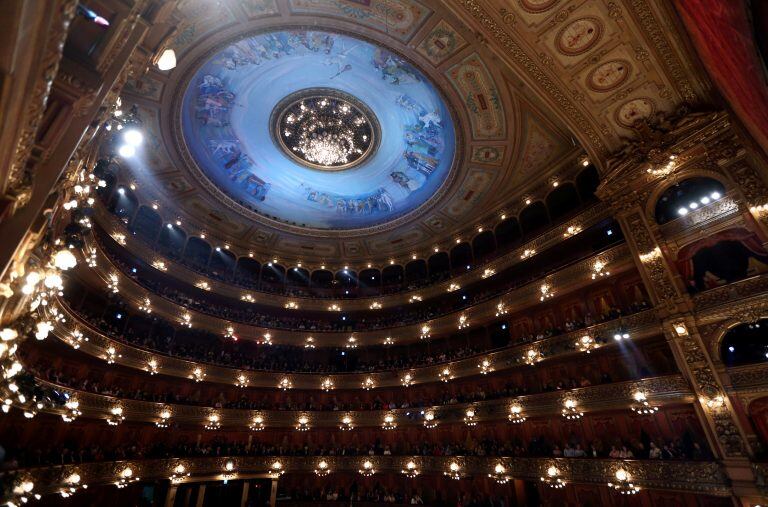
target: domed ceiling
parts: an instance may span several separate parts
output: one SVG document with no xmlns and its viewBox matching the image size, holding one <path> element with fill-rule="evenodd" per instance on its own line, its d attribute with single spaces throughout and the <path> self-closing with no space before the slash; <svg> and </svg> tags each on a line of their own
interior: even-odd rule
<svg viewBox="0 0 768 507">
<path fill-rule="evenodd" d="M 421 71 L 396 53 L 363 39 L 328 31 L 295 29 L 264 32 L 237 40 L 209 57 L 193 74 L 186 87 L 181 108 L 183 139 L 197 166 L 208 180 L 241 206 L 278 221 L 297 226 L 322 229 L 356 229 L 382 224 L 414 210 L 430 199 L 444 183 L 453 165 L 455 142 L 453 119 L 439 91 Z"/>
</svg>

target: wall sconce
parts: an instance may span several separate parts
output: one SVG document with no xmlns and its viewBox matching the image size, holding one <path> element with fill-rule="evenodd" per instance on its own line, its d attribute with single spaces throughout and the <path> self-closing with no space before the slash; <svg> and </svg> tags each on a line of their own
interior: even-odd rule
<svg viewBox="0 0 768 507">
<path fill-rule="evenodd" d="M 567 398 L 563 403 L 564 407 L 562 410 L 562 415 L 568 420 L 575 420 L 579 419 L 583 416 L 583 412 L 579 411 L 577 407 L 577 401 L 571 398 Z"/>
<path fill-rule="evenodd" d="M 173 472 L 169 478 L 173 484 L 177 484 L 181 482 L 186 478 L 190 476 L 190 473 L 188 472 L 183 464 L 179 464 L 174 467 Z"/>
<path fill-rule="evenodd" d="M 368 307 L 372 310 L 378 310 L 382 308 L 382 304 L 380 302 L 376 301 L 375 301 Z"/>
<path fill-rule="evenodd" d="M 425 428 L 430 429 L 435 428 L 438 424 L 436 417 L 433 411 L 428 411 L 424 413 L 424 423 L 423 423 Z"/>
<path fill-rule="evenodd" d="M 317 466 L 314 471 L 317 476 L 322 477 L 327 476 L 330 472 L 329 466 L 328 464 L 325 460 L 321 460 L 317 465 Z"/>
<path fill-rule="evenodd" d="M 420 334 L 420 339 L 424 340 L 425 339 L 429 338 L 431 336 L 430 332 L 431 330 L 429 326 L 425 324 L 421 327 Z"/>
<path fill-rule="evenodd" d="M 385 338 L 383 342 L 383 345 L 388 346 L 394 345 L 395 342 L 393 338 L 389 336 Z"/>
<path fill-rule="evenodd" d="M 289 301 L 284 305 L 285 309 L 294 310 L 300 309 L 299 308 L 299 304 L 293 301 Z"/>
<path fill-rule="evenodd" d="M 496 483 L 501 484 L 505 484 L 509 481 L 509 477 L 506 473 L 506 469 L 502 463 L 497 463 L 494 468 L 493 474 L 488 474 L 488 477 L 493 479 Z"/>
<path fill-rule="evenodd" d="M 309 419 L 306 415 L 302 415 L 298 418 L 296 428 L 299 431 L 306 431 L 310 429 L 309 423 Z"/>
<path fill-rule="evenodd" d="M 574 236 L 582 231 L 582 227 L 577 225 L 570 225 L 563 234 L 563 238 L 568 238 Z"/>
<path fill-rule="evenodd" d="M 196 367 L 193 371 L 188 377 L 189 379 L 193 379 L 195 382 L 199 382 L 203 381 L 206 376 L 206 375 L 202 370 L 200 367 Z"/>
<path fill-rule="evenodd" d="M 525 249 L 521 255 L 520 257 L 522 261 L 529 258 L 536 254 L 536 250 L 534 249 Z"/>
<path fill-rule="evenodd" d="M 64 405 L 67 410 L 68 411 L 61 415 L 63 421 L 68 423 L 73 421 L 79 416 L 83 414 L 79 409 L 79 402 L 73 399 L 69 399 Z"/>
<path fill-rule="evenodd" d="M 305 340 L 304 348 L 310 349 L 314 349 L 315 347 L 315 340 L 312 336 L 308 336 Z"/>
<path fill-rule="evenodd" d="M 365 460 L 362 464 L 362 468 L 357 471 L 363 476 L 368 477 L 369 477 L 375 474 L 375 470 L 371 461 L 367 460 Z"/>
<path fill-rule="evenodd" d="M 406 373 L 401 379 L 401 384 L 405 387 L 410 387 L 414 382 L 414 378 L 412 374 L 410 373 Z"/>
<path fill-rule="evenodd" d="M 650 415 L 657 412 L 660 408 L 656 406 L 652 406 L 647 400 L 647 396 L 643 391 L 639 391 L 639 390 L 634 393 L 633 398 L 635 402 L 631 408 L 632 411 L 640 415 Z"/>
<path fill-rule="evenodd" d="M 110 345 L 106 350 L 106 356 L 104 356 L 104 360 L 109 364 L 114 364 L 117 358 L 121 358 L 123 356 L 117 353 L 115 346 Z"/>
<path fill-rule="evenodd" d="M 513 423 L 518 424 L 525 422 L 526 418 L 522 413 L 522 406 L 517 403 L 510 406 L 510 412 L 508 416 L 508 420 Z"/>
<path fill-rule="evenodd" d="M 119 293 L 119 277 L 117 273 L 112 273 L 108 275 L 107 286 L 108 290 L 114 293 Z"/>
<path fill-rule="evenodd" d="M 448 288 L 447 291 L 448 292 L 453 292 L 458 290 L 461 288 L 459 284 L 453 283 L 451 283 Z"/>
<path fill-rule="evenodd" d="M 286 472 L 285 471 L 281 462 L 280 461 L 276 461 L 271 464 L 270 468 L 273 474 L 280 475 L 281 475 Z"/>
<path fill-rule="evenodd" d="M 367 377 L 361 384 L 362 384 L 362 388 L 367 391 L 372 389 L 375 387 L 375 383 L 373 379 L 371 377 Z"/>
<path fill-rule="evenodd" d="M 249 293 L 245 293 L 241 296 L 241 300 L 245 302 L 253 303 L 255 302 L 255 298 Z"/>
<path fill-rule="evenodd" d="M 490 268 L 486 268 L 481 276 L 483 278 L 481 279 L 486 279 L 496 274 L 496 272 L 495 270 Z"/>
<path fill-rule="evenodd" d="M 72 330 L 72 332 L 68 341 L 70 345 L 75 350 L 79 349 L 82 343 L 90 340 L 81 333 L 78 329 Z"/>
<path fill-rule="evenodd" d="M 271 345 L 273 344 L 271 334 L 269 333 L 264 333 L 261 339 L 256 342 L 260 345 Z"/>
<path fill-rule="evenodd" d="M 499 302 L 496 306 L 496 312 L 495 317 L 499 317 L 508 313 L 508 310 L 506 306 L 503 302 Z"/>
<path fill-rule="evenodd" d="M 543 359 L 543 358 L 538 350 L 532 348 L 527 350 L 525 355 L 522 358 L 523 362 L 531 366 L 535 365 L 535 364 Z"/>
<path fill-rule="evenodd" d="M 392 414 L 386 414 L 383 419 L 382 428 L 385 430 L 391 430 L 396 428 L 397 427 L 397 423 L 395 421 L 394 415 Z"/>
<path fill-rule="evenodd" d="M 195 287 L 196 287 L 202 290 L 209 291 L 212 289 L 207 281 L 199 281 L 195 283 Z"/>
<path fill-rule="evenodd" d="M 597 279 L 599 277 L 605 277 L 610 276 L 610 272 L 606 270 L 607 264 L 599 260 L 594 263 L 593 268 L 593 272 L 591 276 L 593 280 Z"/>
<path fill-rule="evenodd" d="M 540 286 L 540 301 L 542 302 L 553 297 L 555 295 L 554 294 L 550 285 L 545 283 Z"/>
<path fill-rule="evenodd" d="M 438 375 L 439 379 L 443 382 L 446 383 L 450 381 L 450 380 L 454 378 L 449 368 L 445 367 Z"/>
<path fill-rule="evenodd" d="M 463 314 L 459 316 L 458 323 L 458 329 L 461 330 L 467 328 L 469 325 L 468 317 Z"/>
<path fill-rule="evenodd" d="M 278 385 L 278 388 L 284 391 L 288 390 L 292 388 L 292 383 L 288 377 L 283 377 L 280 381 Z"/>
<path fill-rule="evenodd" d="M 555 489 L 559 489 L 565 487 L 565 482 L 560 476 L 560 471 L 553 465 L 548 468 L 546 472 L 546 476 L 540 476 L 541 481 L 550 487 Z"/>
<path fill-rule="evenodd" d="M 341 311 L 341 307 L 337 304 L 333 304 L 328 307 L 328 311 L 336 312 L 340 312 Z"/>
<path fill-rule="evenodd" d="M 264 423 L 264 417 L 260 414 L 258 414 L 253 417 L 251 424 L 249 425 L 249 429 L 253 431 L 259 431 L 263 430 L 265 426 Z"/>
<path fill-rule="evenodd" d="M 221 423 L 219 414 L 212 414 L 208 416 L 208 422 L 203 426 L 207 430 L 217 430 L 221 428 Z"/>
<path fill-rule="evenodd" d="M 409 299 L 409 303 L 420 302 L 424 299 L 421 296 L 417 295 L 412 295 Z"/>
<path fill-rule="evenodd" d="M 129 484 L 133 482 L 137 482 L 139 479 L 139 477 L 134 477 L 134 472 L 130 467 L 126 467 L 120 472 L 118 480 L 114 484 L 120 489 L 125 488 Z"/>
<path fill-rule="evenodd" d="M 187 313 L 183 313 L 181 317 L 180 324 L 185 327 L 190 328 L 192 327 L 192 319 L 191 314 Z"/>
<path fill-rule="evenodd" d="M 326 392 L 333 390 L 335 386 L 333 380 L 330 378 L 325 378 L 321 383 L 321 389 Z"/>
<path fill-rule="evenodd" d="M 165 409 L 160 412 L 159 416 L 159 420 L 155 422 L 156 427 L 161 428 L 167 428 L 169 425 L 169 421 L 171 416 L 171 412 L 167 409 Z"/>
<path fill-rule="evenodd" d="M 110 409 L 110 416 L 106 420 L 109 425 L 113 426 L 117 426 L 125 420 L 125 416 L 123 414 L 123 410 L 121 406 L 116 406 Z"/>
<path fill-rule="evenodd" d="M 470 407 L 470 408 L 466 409 L 464 419 L 463 419 L 466 425 L 471 427 L 476 425 L 477 424 L 476 417 L 476 413 L 474 408 Z"/>
<path fill-rule="evenodd" d="M 460 472 L 461 468 L 457 461 L 452 461 L 449 465 L 449 470 L 445 472 L 444 471 L 444 475 L 449 477 L 454 480 L 458 480 L 461 479 L 461 474 Z"/>
<path fill-rule="evenodd" d="M 225 338 L 230 339 L 237 341 L 237 337 L 235 335 L 235 331 L 233 326 L 229 326 L 225 329 L 224 336 Z"/>
<path fill-rule="evenodd" d="M 400 471 L 409 478 L 414 478 L 419 475 L 419 471 L 415 462 L 412 460 L 406 463 L 405 469 Z"/>
<path fill-rule="evenodd" d="M 147 297 L 145 297 L 142 302 L 138 307 L 139 310 L 150 315 L 152 312 L 151 300 Z"/>
<path fill-rule="evenodd" d="M 607 482 L 608 487 L 613 489 L 614 491 L 624 495 L 633 495 L 639 492 L 641 488 L 631 482 L 631 477 L 627 471 L 620 467 L 615 473 L 616 482 Z"/>
<path fill-rule="evenodd" d="M 354 427 L 352 417 L 348 414 L 346 414 L 346 415 L 342 417 L 341 423 L 339 427 L 340 430 L 345 431 L 350 431 L 355 428 Z"/>
<path fill-rule="evenodd" d="M 351 349 L 357 348 L 357 340 L 354 336 L 350 336 L 347 341 L 347 343 L 345 346 L 346 348 Z"/>
<path fill-rule="evenodd" d="M 589 335 L 585 335 L 578 339 L 575 343 L 576 347 L 582 352 L 590 354 L 592 350 L 597 349 L 598 345 L 594 338 Z"/>
<path fill-rule="evenodd" d="M 493 371 L 493 368 L 490 360 L 488 359 L 483 359 L 479 365 L 478 365 L 481 374 L 485 375 Z"/>
<path fill-rule="evenodd" d="M 249 383 L 249 381 L 245 374 L 240 374 L 236 379 L 235 385 L 241 388 L 246 388 Z"/>
</svg>

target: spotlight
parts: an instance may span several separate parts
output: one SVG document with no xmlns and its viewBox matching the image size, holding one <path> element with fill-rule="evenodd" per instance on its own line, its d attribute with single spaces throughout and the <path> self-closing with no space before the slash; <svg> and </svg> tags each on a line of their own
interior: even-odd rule
<svg viewBox="0 0 768 507">
<path fill-rule="evenodd" d="M 136 151 L 134 146 L 127 144 L 123 145 L 119 148 L 118 153 L 121 157 L 128 158 L 132 157 L 134 156 Z"/>
<path fill-rule="evenodd" d="M 721 194 L 719 192 L 715 191 L 710 194 L 710 197 L 715 200 L 720 198 L 721 196 Z"/>
<path fill-rule="evenodd" d="M 124 195 L 125 193 L 125 189 L 123 187 L 119 187 L 121 188 L 118 188 L 118 192 L 120 195 Z"/>
<path fill-rule="evenodd" d="M 688 211 L 688 209 L 684 207 L 682 207 L 678 209 L 678 213 L 680 216 L 684 216 L 687 215 Z"/>
<path fill-rule="evenodd" d="M 143 141 L 143 135 L 138 129 L 133 128 L 126 130 L 123 134 L 123 138 L 125 142 L 129 145 L 136 147 L 141 145 Z"/>
</svg>

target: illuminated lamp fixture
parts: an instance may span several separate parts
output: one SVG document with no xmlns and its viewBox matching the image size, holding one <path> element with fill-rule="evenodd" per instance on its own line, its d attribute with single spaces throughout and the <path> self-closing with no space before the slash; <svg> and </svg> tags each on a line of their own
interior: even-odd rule
<svg viewBox="0 0 768 507">
<path fill-rule="evenodd" d="M 283 475 L 285 472 L 285 468 L 283 468 L 283 464 L 278 461 L 274 461 L 269 467 L 272 471 L 273 474 L 279 475 Z"/>
<path fill-rule="evenodd" d="M 283 306 L 287 309 L 291 310 L 295 310 L 299 309 L 299 304 L 293 301 L 289 301 Z"/>
<path fill-rule="evenodd" d="M 322 477 L 327 476 L 330 472 L 329 466 L 328 464 L 325 460 L 321 460 L 317 465 L 317 466 L 314 471 L 317 476 Z"/>
<path fill-rule="evenodd" d="M 41 321 L 36 324 L 35 329 L 35 336 L 37 340 L 44 340 L 49 334 L 53 329 L 53 324 L 49 321 Z"/>
<path fill-rule="evenodd" d="M 540 352 L 538 350 L 531 348 L 526 353 L 522 358 L 525 363 L 532 366 L 543 359 Z"/>
<path fill-rule="evenodd" d="M 62 498 L 68 498 L 73 495 L 78 491 L 78 488 L 86 489 L 88 488 L 88 484 L 80 484 L 82 478 L 78 472 L 73 472 L 64 479 L 64 488 L 58 491 Z"/>
<path fill-rule="evenodd" d="M 212 289 L 207 281 L 199 281 L 195 283 L 195 287 L 196 287 L 202 290 L 209 291 Z"/>
<path fill-rule="evenodd" d="M 179 464 L 174 467 L 173 472 L 169 478 L 172 484 L 176 484 L 180 483 L 191 475 L 190 474 L 186 469 L 186 468 L 183 464 Z"/>
<path fill-rule="evenodd" d="M 229 326 L 225 329 L 224 336 L 224 337 L 228 339 L 232 339 L 237 342 L 237 337 L 235 334 L 235 330 L 233 326 Z"/>
<path fill-rule="evenodd" d="M 139 477 L 135 477 L 133 471 L 130 467 L 126 467 L 120 472 L 118 480 L 114 484 L 120 489 L 124 488 L 130 483 L 139 481 L 140 479 Z"/>
<path fill-rule="evenodd" d="M 479 365 L 478 366 L 480 370 L 480 373 L 484 375 L 488 373 L 493 371 L 492 362 L 488 359 L 483 359 Z"/>
<path fill-rule="evenodd" d="M 283 377 L 278 384 L 278 388 L 279 388 L 284 391 L 288 390 L 292 388 L 292 383 L 288 377 Z"/>
<path fill-rule="evenodd" d="M 249 293 L 243 293 L 245 294 L 241 295 L 241 300 L 246 302 L 253 303 L 255 302 L 255 298 Z"/>
<path fill-rule="evenodd" d="M 574 236 L 582 231 L 582 226 L 572 225 L 570 227 L 569 225 L 563 235 L 564 238 L 568 238 Z"/>
<path fill-rule="evenodd" d="M 583 156 L 579 158 L 579 162 L 582 166 L 583 167 L 588 167 L 590 164 L 590 160 L 585 156 Z"/>
<path fill-rule="evenodd" d="M 425 339 L 429 338 L 431 336 L 430 332 L 431 330 L 429 326 L 425 324 L 421 327 L 420 332 L 420 339 L 424 340 Z"/>
<path fill-rule="evenodd" d="M 149 372 L 150 375 L 154 375 L 158 373 L 158 370 L 159 366 L 157 360 L 153 358 L 150 358 L 147 363 L 147 366 L 143 369 L 148 372 Z"/>
<path fill-rule="evenodd" d="M 513 423 L 518 424 L 525 422 L 526 418 L 522 412 L 522 407 L 519 403 L 515 403 L 510 406 L 510 412 L 508 416 L 508 420 Z"/>
<path fill-rule="evenodd" d="M 309 348 L 314 349 L 315 347 L 315 339 L 311 336 L 310 336 L 305 339 L 304 349 L 305 348 Z"/>
<path fill-rule="evenodd" d="M 234 462 L 230 460 L 229 460 L 225 463 L 224 468 L 225 472 L 229 474 L 230 473 L 234 472 L 236 467 Z"/>
<path fill-rule="evenodd" d="M 322 380 L 321 385 L 321 389 L 326 392 L 333 390 L 335 386 L 333 380 L 330 378 L 326 378 Z"/>
<path fill-rule="evenodd" d="M 575 344 L 579 351 L 584 352 L 588 354 L 594 349 L 598 348 L 598 344 L 594 338 L 587 334 L 576 340 Z"/>
<path fill-rule="evenodd" d="M 706 400 L 705 403 L 708 408 L 712 410 L 717 410 L 725 407 L 725 399 L 723 395 L 718 394 L 718 395 L 712 397 L 708 399 L 704 398 Z"/>
<path fill-rule="evenodd" d="M 70 399 L 64 405 L 67 410 L 64 414 L 61 415 L 63 421 L 68 423 L 73 421 L 79 416 L 83 414 L 79 409 L 79 402 L 76 400 Z"/>
<path fill-rule="evenodd" d="M 410 373 L 406 373 L 401 379 L 401 384 L 405 387 L 410 387 L 414 382 L 414 378 L 412 374 Z"/>
<path fill-rule="evenodd" d="M 310 429 L 309 422 L 309 418 L 305 415 L 301 415 L 298 419 L 295 428 L 299 431 L 307 431 Z"/>
<path fill-rule="evenodd" d="M 448 367 L 444 367 L 439 373 L 438 376 L 441 381 L 445 383 L 446 383 L 453 379 L 454 377 L 451 372 L 451 371 Z"/>
<path fill-rule="evenodd" d="M 405 468 L 400 471 L 409 478 L 414 478 L 418 476 L 420 472 L 415 462 L 413 460 L 406 462 Z"/>
<path fill-rule="evenodd" d="M 630 410 L 640 415 L 650 415 L 655 413 L 659 410 L 659 406 L 654 406 L 649 403 L 646 393 L 639 390 L 634 393 L 633 397 L 634 403 Z"/>
<path fill-rule="evenodd" d="M 270 333 L 264 333 L 261 338 L 261 339 L 257 341 L 258 344 L 263 345 L 272 345 L 272 338 Z"/>
<path fill-rule="evenodd" d="M 466 409 L 464 418 L 463 419 L 466 425 L 471 427 L 477 425 L 476 414 L 475 408 L 471 407 Z"/>
<path fill-rule="evenodd" d="M 678 336 L 687 336 L 688 332 L 687 328 L 683 322 L 678 322 L 673 325 L 673 328 L 675 332 Z"/>
<path fill-rule="evenodd" d="M 169 48 L 164 50 L 160 55 L 155 64 L 159 70 L 170 70 L 176 67 L 176 53 L 173 49 Z"/>
<path fill-rule="evenodd" d="M 525 249 L 521 255 L 520 257 L 522 261 L 523 260 L 527 259 L 535 255 L 536 251 L 535 249 Z"/>
<path fill-rule="evenodd" d="M 77 259 L 73 253 L 69 249 L 63 248 L 53 254 L 52 258 L 52 262 L 55 268 L 64 271 L 68 270 L 77 266 Z"/>
<path fill-rule="evenodd" d="M 496 306 L 496 312 L 495 317 L 499 317 L 508 313 L 508 310 L 504 302 L 499 302 Z"/>
<path fill-rule="evenodd" d="M 89 341 L 88 338 L 83 335 L 82 332 L 75 328 L 72 332 L 67 342 L 71 345 L 73 349 L 79 349 L 82 343 Z"/>
<path fill-rule="evenodd" d="M 496 274 L 496 272 L 494 269 L 490 268 L 486 268 L 481 276 L 483 278 L 481 279 L 486 279 Z"/>
<path fill-rule="evenodd" d="M 123 410 L 121 406 L 116 406 L 110 409 L 110 416 L 106 420 L 107 423 L 112 426 L 117 426 L 125 420 L 125 416 L 123 414 Z"/>
<path fill-rule="evenodd" d="M 357 340 L 354 336 L 350 336 L 347 340 L 345 347 L 351 349 L 357 348 L 358 344 L 357 345 Z"/>
<path fill-rule="evenodd" d="M 525 197 L 523 200 L 523 201 L 525 205 L 530 205 L 532 203 L 532 199 L 529 197 Z"/>
<path fill-rule="evenodd" d="M 561 412 L 563 417 L 568 420 L 575 420 L 579 419 L 584 416 L 583 412 L 578 409 L 576 400 L 569 398 L 565 400 L 564 399 L 563 408 Z"/>
<path fill-rule="evenodd" d="M 119 277 L 117 273 L 112 273 L 108 275 L 107 284 L 107 288 L 113 293 L 119 293 Z"/>
<path fill-rule="evenodd" d="M 107 364 L 114 364 L 117 358 L 122 358 L 121 354 L 118 354 L 116 348 L 111 345 L 106 348 L 106 355 L 103 357 Z"/>
<path fill-rule="evenodd" d="M 190 328 L 192 327 L 192 315 L 187 312 L 185 312 L 181 317 L 180 324 L 185 327 Z"/>
<path fill-rule="evenodd" d="M 5 505 L 12 507 L 16 507 L 16 499 L 22 504 L 26 504 L 32 498 L 39 500 L 42 496 L 39 494 L 33 494 L 32 492 L 34 488 L 34 482 L 28 478 L 19 478 L 14 482 L 11 490 L 12 496 L 12 500 L 9 500 Z"/>
<path fill-rule="evenodd" d="M 458 290 L 461 288 L 460 285 L 459 285 L 455 283 L 451 283 L 448 288 L 447 291 L 448 292 L 453 292 Z"/>
<path fill-rule="evenodd" d="M 339 427 L 340 430 L 345 431 L 349 431 L 353 429 L 354 429 L 353 419 L 352 418 L 349 414 L 345 414 L 342 418 Z"/>
<path fill-rule="evenodd" d="M 620 327 L 617 331 L 613 336 L 615 341 L 620 341 L 624 340 L 632 338 L 631 337 L 629 333 L 626 329 L 627 328 Z"/>
<path fill-rule="evenodd" d="M 420 302 L 424 299 L 421 296 L 417 295 L 411 295 L 409 299 L 409 303 Z"/>
<path fill-rule="evenodd" d="M 152 266 L 156 269 L 164 272 L 167 271 L 167 266 L 165 262 L 161 260 L 156 260 L 152 262 Z"/>
<path fill-rule="evenodd" d="M 657 246 L 649 252 L 639 254 L 639 258 L 642 263 L 650 263 L 662 257 L 661 249 Z"/>
<path fill-rule="evenodd" d="M 217 430 L 221 428 L 221 423 L 220 416 L 214 413 L 208 416 L 207 423 L 203 426 L 207 430 Z"/>
<path fill-rule="evenodd" d="M 549 284 L 544 283 L 540 286 L 539 291 L 540 289 L 540 301 L 542 302 L 553 297 L 554 295 L 552 288 Z"/>
<path fill-rule="evenodd" d="M 241 373 L 241 374 L 237 376 L 235 383 L 236 386 L 243 388 L 247 387 L 249 383 L 249 381 L 246 375 Z"/>
<path fill-rule="evenodd" d="M 593 280 L 599 277 L 605 277 L 610 276 L 610 272 L 606 268 L 607 264 L 604 262 L 599 260 L 594 263 L 593 267 L 593 271 L 591 277 Z"/>
<path fill-rule="evenodd" d="M 367 377 L 366 379 L 361 382 L 361 385 L 364 390 L 370 390 L 374 388 L 375 387 L 375 383 L 373 379 L 371 377 Z"/>
<path fill-rule="evenodd" d="M 375 301 L 371 303 L 372 304 L 368 307 L 372 310 L 378 310 L 382 308 L 382 304 L 380 302 L 376 301 Z"/>
<path fill-rule="evenodd" d="M 500 462 L 494 466 L 493 473 L 488 474 L 488 477 L 493 479 L 496 483 L 501 484 L 506 484 L 510 479 L 507 473 L 506 467 Z"/>
<path fill-rule="evenodd" d="M 423 424 L 425 428 L 430 429 L 435 428 L 438 424 L 436 417 L 434 412 L 430 410 L 424 413 L 424 422 Z"/>
<path fill-rule="evenodd" d="M 559 185 L 559 181 L 557 179 L 553 179 L 551 182 L 551 184 L 553 188 L 557 188 Z"/>
<path fill-rule="evenodd" d="M 192 379 L 196 382 L 200 382 L 203 381 L 206 376 L 206 375 L 200 367 L 196 367 L 188 377 L 188 378 Z"/>
<path fill-rule="evenodd" d="M 444 475 L 449 477 L 454 480 L 457 480 L 461 479 L 461 468 L 458 462 L 452 461 L 449 465 L 448 471 L 443 472 Z"/>
<path fill-rule="evenodd" d="M 369 477 L 375 474 L 377 472 L 374 468 L 373 463 L 369 460 L 365 460 L 362 464 L 360 469 L 358 471 L 361 475 L 365 477 Z"/>
<path fill-rule="evenodd" d="M 139 310 L 145 313 L 150 314 L 152 313 L 152 308 L 150 298 L 146 297 L 142 300 L 141 304 L 138 307 Z"/>
<path fill-rule="evenodd" d="M 383 345 L 387 346 L 394 345 L 395 341 L 394 340 L 391 336 L 389 336 L 385 338 L 383 342 Z"/>
<path fill-rule="evenodd" d="M 560 476 L 560 472 L 558 468 L 553 465 L 548 468 L 546 472 L 546 476 L 541 476 L 540 478 L 541 482 L 554 489 L 559 489 L 564 487 L 566 483 Z"/>
<path fill-rule="evenodd" d="M 467 316 L 463 314 L 459 316 L 458 323 L 458 329 L 461 330 L 466 328 L 469 327 L 469 321 Z"/>
<path fill-rule="evenodd" d="M 259 431 L 263 430 L 265 426 L 264 423 L 264 417 L 260 414 L 256 414 L 249 425 L 249 429 L 253 431 Z"/>
<path fill-rule="evenodd" d="M 614 491 L 624 495 L 633 495 L 638 493 L 641 489 L 641 488 L 633 483 L 631 477 L 627 471 L 620 467 L 614 474 L 616 482 L 608 482 L 607 485 Z"/>
<path fill-rule="evenodd" d="M 113 233 L 111 236 L 116 242 L 122 246 L 126 246 L 126 237 L 124 234 L 120 233 Z"/>
<path fill-rule="evenodd" d="M 97 255 L 96 251 L 91 251 L 86 260 L 87 267 L 96 268 L 98 265 Z"/>
<path fill-rule="evenodd" d="M 397 426 L 394 415 L 392 414 L 386 414 L 383 419 L 382 425 L 381 425 L 384 430 L 392 430 L 396 428 Z"/>
<path fill-rule="evenodd" d="M 337 304 L 333 304 L 328 307 L 328 311 L 336 312 L 340 312 L 341 311 L 341 307 Z"/>
<path fill-rule="evenodd" d="M 167 428 L 169 425 L 169 421 L 171 416 L 171 412 L 167 409 L 165 409 L 160 412 L 159 416 L 159 420 L 155 422 L 156 427 L 161 428 Z"/>
<path fill-rule="evenodd" d="M 756 215 L 759 219 L 767 214 L 768 214 L 768 203 L 763 204 L 751 206 L 750 208 L 750 212 L 754 215 Z"/>
</svg>

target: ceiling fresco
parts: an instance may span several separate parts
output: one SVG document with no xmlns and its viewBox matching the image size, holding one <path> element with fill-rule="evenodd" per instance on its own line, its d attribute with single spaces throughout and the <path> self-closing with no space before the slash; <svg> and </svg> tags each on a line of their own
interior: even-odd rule
<svg viewBox="0 0 768 507">
<path fill-rule="evenodd" d="M 395 53 L 367 41 L 339 33 L 294 29 L 266 32 L 233 42 L 206 60 L 191 77 L 182 101 L 181 122 L 185 145 L 205 177 L 238 204 L 267 217 L 296 226 L 321 229 L 357 229 L 385 223 L 420 207 L 441 187 L 452 169 L 455 146 L 454 126 L 449 110 L 437 89 L 420 70 Z M 300 131 L 288 132 L 286 118 L 310 129 L 345 118 L 368 134 L 343 140 L 344 132 L 327 136 L 329 141 L 366 149 L 353 155 L 357 164 L 338 163 L 333 167 L 303 159 L 286 148 L 287 141 L 299 137 Z M 320 143 L 316 132 L 309 132 L 306 141 Z M 377 136 L 374 144 L 368 136 Z M 316 116 L 308 117 L 317 107 Z"/>
</svg>

